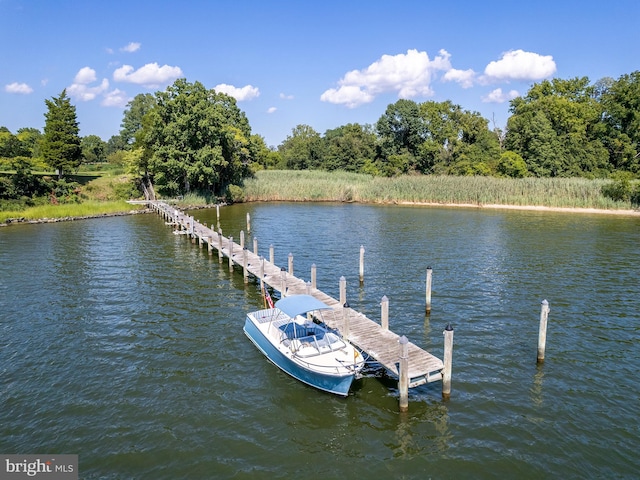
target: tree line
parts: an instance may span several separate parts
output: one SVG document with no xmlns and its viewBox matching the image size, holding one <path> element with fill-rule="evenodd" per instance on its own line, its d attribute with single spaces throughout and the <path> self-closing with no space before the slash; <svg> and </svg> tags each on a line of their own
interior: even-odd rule
<svg viewBox="0 0 640 480">
<path fill-rule="evenodd" d="M 526 94 L 510 101 L 510 115 L 505 129 L 491 128 L 488 120 L 451 102 L 399 100 L 389 105 L 374 125 L 346 124 L 320 134 L 308 125 L 297 125 L 279 146 L 268 148 L 261 136 L 252 133 L 249 122 L 232 97 L 206 88 L 199 82 L 191 83 L 179 78 L 164 91 L 136 96 L 125 108 L 119 134 L 106 141 L 95 135 L 80 138 L 75 109 L 64 91 L 57 97 L 46 101 L 44 133 L 32 128 L 22 128 L 14 134 L 0 126 L 0 162 L 16 171 L 18 176 L 29 176 L 29 170 L 44 166 L 56 170 L 60 181 L 83 163 L 108 162 L 126 167 L 142 188 L 156 189 L 167 197 L 195 191 L 215 195 L 228 194 L 257 169 L 298 169 L 341 170 L 380 176 L 411 174 L 559 177 L 616 178 L 624 183 L 640 176 L 640 71 L 616 79 L 606 78 L 592 84 L 587 77 L 546 80 L 533 84 Z M 0 180 L 0 198 L 18 194 L 19 188 L 10 189 L 5 178 Z"/>
</svg>

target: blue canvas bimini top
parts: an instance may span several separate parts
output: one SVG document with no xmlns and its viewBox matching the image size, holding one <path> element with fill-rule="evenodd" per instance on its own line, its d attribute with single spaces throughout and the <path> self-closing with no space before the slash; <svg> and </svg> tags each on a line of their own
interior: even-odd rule
<svg viewBox="0 0 640 480">
<path fill-rule="evenodd" d="M 298 315 L 306 314 L 307 312 L 325 309 L 330 309 L 332 308 L 323 302 L 310 295 L 301 294 L 283 298 L 275 303 L 275 307 L 283 312 L 290 317 L 293 318 Z"/>
</svg>

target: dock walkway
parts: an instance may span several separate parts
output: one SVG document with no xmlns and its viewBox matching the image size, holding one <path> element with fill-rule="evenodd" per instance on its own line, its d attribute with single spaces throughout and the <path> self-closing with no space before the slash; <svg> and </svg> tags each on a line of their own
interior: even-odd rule
<svg viewBox="0 0 640 480">
<path fill-rule="evenodd" d="M 338 300 L 315 288 L 264 258 L 212 229 L 199 223 L 192 217 L 166 203 L 158 201 L 148 201 L 148 205 L 161 215 L 181 233 L 189 235 L 202 245 L 207 244 L 210 252 L 217 249 L 220 260 L 227 257 L 231 269 L 234 263 L 242 268 L 246 279 L 247 273 L 284 295 L 309 294 L 333 308 L 335 315 L 328 315 L 325 319 L 328 325 L 344 333 L 346 329 L 345 317 L 348 321 L 348 340 L 362 351 L 377 361 L 393 376 L 399 377 L 400 337 L 364 315 L 349 307 L 345 308 Z M 410 388 L 427 383 L 442 380 L 443 362 L 439 359 L 409 341 L 408 346 L 408 375 Z"/>
</svg>

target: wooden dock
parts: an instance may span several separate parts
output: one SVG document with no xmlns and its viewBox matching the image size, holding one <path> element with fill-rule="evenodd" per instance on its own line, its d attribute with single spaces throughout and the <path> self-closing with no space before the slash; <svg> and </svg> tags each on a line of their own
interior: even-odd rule
<svg viewBox="0 0 640 480">
<path fill-rule="evenodd" d="M 242 268 L 246 283 L 249 274 L 284 295 L 303 294 L 310 294 L 334 309 L 335 315 L 328 315 L 325 319 L 330 327 L 335 328 L 343 334 L 348 329 L 347 339 L 366 354 L 378 362 L 393 376 L 400 378 L 399 365 L 402 350 L 400 343 L 401 337 L 378 324 L 361 313 L 343 305 L 337 300 L 295 276 L 284 268 L 279 267 L 244 246 L 233 241 L 233 237 L 226 237 L 220 232 L 199 223 L 194 218 L 163 202 L 150 201 L 146 203 L 154 210 L 165 218 L 166 222 L 174 226 L 179 233 L 188 235 L 202 247 L 206 244 L 210 253 L 216 250 L 220 261 L 228 260 L 231 269 L 234 264 Z M 410 388 L 442 379 L 443 361 L 410 342 L 408 342 L 408 380 Z"/>
</svg>

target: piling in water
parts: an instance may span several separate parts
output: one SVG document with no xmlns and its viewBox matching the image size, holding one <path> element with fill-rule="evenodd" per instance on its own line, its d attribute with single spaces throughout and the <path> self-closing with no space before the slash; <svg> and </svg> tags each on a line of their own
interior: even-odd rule
<svg viewBox="0 0 640 480">
<path fill-rule="evenodd" d="M 537 363 L 543 363 L 545 358 L 546 338 L 547 322 L 550 309 L 548 301 L 546 299 L 541 302 L 540 324 L 539 327 L 539 333 L 537 353 Z"/>
<path fill-rule="evenodd" d="M 443 332 L 444 338 L 444 354 L 443 363 L 444 365 L 442 373 L 442 395 L 443 399 L 449 399 L 451 392 L 451 379 L 452 361 L 453 339 L 453 329 L 449 323 Z"/>
<path fill-rule="evenodd" d="M 386 295 L 382 297 L 381 302 L 381 325 L 384 330 L 388 330 L 389 328 L 389 301 L 387 296 Z"/>
<path fill-rule="evenodd" d="M 432 278 L 432 268 L 428 265 L 426 272 L 426 298 L 425 309 L 427 314 L 430 314 L 431 310 L 431 300 Z"/>
<path fill-rule="evenodd" d="M 398 385 L 399 393 L 399 405 L 400 411 L 405 412 L 408 410 L 408 390 L 409 386 L 408 369 L 408 341 L 407 337 L 403 335 L 399 340 L 400 347 L 399 370 L 399 381 Z"/>
</svg>

